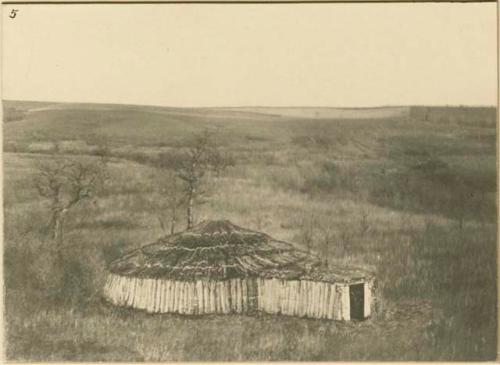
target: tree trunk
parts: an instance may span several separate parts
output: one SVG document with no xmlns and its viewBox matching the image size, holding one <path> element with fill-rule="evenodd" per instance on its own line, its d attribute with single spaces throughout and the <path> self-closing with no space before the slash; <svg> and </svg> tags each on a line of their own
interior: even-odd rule
<svg viewBox="0 0 500 365">
<path fill-rule="evenodd" d="M 52 239 L 58 243 L 58 244 L 62 243 L 63 235 L 63 229 L 64 217 L 66 213 L 66 209 L 62 209 L 58 208 L 54 209 L 51 220 L 51 224 L 50 225 L 52 229 Z"/>
<path fill-rule="evenodd" d="M 192 228 L 193 224 L 193 214 L 194 202 L 195 190 L 194 186 L 191 186 L 190 189 L 188 197 L 187 214 L 187 229 L 188 229 Z"/>
<path fill-rule="evenodd" d="M 176 207 L 174 202 L 174 207 L 173 205 L 172 209 L 171 227 L 170 232 L 172 236 L 175 232 L 176 214 Z"/>
</svg>

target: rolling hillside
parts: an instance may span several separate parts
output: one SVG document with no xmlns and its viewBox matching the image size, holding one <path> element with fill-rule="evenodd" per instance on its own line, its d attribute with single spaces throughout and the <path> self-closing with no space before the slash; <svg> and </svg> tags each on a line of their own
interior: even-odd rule
<svg viewBox="0 0 500 365">
<path fill-rule="evenodd" d="M 361 109 L 315 108 L 175 108 L 148 106 L 20 102 L 4 101 L 4 246 L 6 342 L 7 359 L 14 361 L 183 361 L 286 360 L 290 361 L 377 360 L 494 360 L 496 355 L 496 237 L 496 129 L 494 108 L 424 107 Z M 135 249 L 165 234 L 158 217 L 168 219 L 163 174 L 174 171 L 175 162 L 190 145 L 194 135 L 208 128 L 218 130 L 217 142 L 221 150 L 235 161 L 222 175 L 210 177 L 204 202 L 196 207 L 195 219 L 226 219 L 319 253 L 328 263 L 366 267 L 376 272 L 378 290 L 376 314 L 368 321 L 345 323 L 261 315 L 193 318 L 173 315 L 152 316 L 141 312 L 119 310 L 100 300 L 106 265 L 129 250 Z M 103 149 L 109 156 L 106 184 L 95 198 L 71 210 L 65 224 L 64 263 L 55 265 L 54 254 L 60 250 L 47 235 L 48 200 L 40 196 L 34 184 L 40 162 L 63 158 L 79 161 L 94 161 Z M 184 217 L 181 211 L 177 230 L 184 229 Z"/>
</svg>

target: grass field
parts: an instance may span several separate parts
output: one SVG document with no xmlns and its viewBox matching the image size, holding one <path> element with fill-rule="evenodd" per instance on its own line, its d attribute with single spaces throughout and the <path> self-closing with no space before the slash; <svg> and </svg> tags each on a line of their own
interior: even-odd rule
<svg viewBox="0 0 500 365">
<path fill-rule="evenodd" d="M 274 108 L 183 109 L 137 106 L 4 102 L 4 244 L 6 347 L 8 360 L 45 361 L 290 360 L 494 360 L 496 355 L 496 111 L 492 108 L 434 108 L 412 107 L 373 112 L 310 111 L 302 113 Z M 264 315 L 186 317 L 175 315 L 154 315 L 111 307 L 100 298 L 107 263 L 129 250 L 150 242 L 163 234 L 157 218 L 163 197 L 157 177 L 161 159 L 174 160 L 192 134 L 213 126 L 218 127 L 220 148 L 232 155 L 236 164 L 211 182 L 212 189 L 206 203 L 197 208 L 196 220 L 221 218 L 305 246 L 310 240 L 313 249 L 333 263 L 362 266 L 377 272 L 377 313 L 367 321 L 346 323 Z M 53 243 L 47 237 L 48 202 L 39 197 L 33 183 L 35 164 L 62 154 L 78 160 L 96 160 L 95 151 L 104 142 L 110 150 L 109 179 L 100 196 L 76 207 L 67 218 L 64 248 L 64 265 L 56 265 Z"/>
</svg>

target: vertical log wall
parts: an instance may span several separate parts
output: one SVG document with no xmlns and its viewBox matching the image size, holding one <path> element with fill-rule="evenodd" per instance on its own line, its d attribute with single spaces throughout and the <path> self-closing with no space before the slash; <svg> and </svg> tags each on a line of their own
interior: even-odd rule
<svg viewBox="0 0 500 365">
<path fill-rule="evenodd" d="M 256 307 L 257 296 L 254 280 L 234 279 L 223 281 L 209 281 L 205 280 L 191 281 L 178 281 L 158 279 L 148 279 L 128 277 L 109 274 L 104 289 L 105 297 L 114 304 L 120 306 L 127 306 L 145 310 L 154 313 L 165 313 L 169 312 L 185 314 L 232 313 L 244 313 Z"/>
<path fill-rule="evenodd" d="M 245 313 L 252 310 L 257 310 L 270 313 L 304 317 L 340 320 L 350 320 L 349 284 L 317 282 L 305 280 L 255 279 L 234 279 L 222 281 L 199 280 L 195 281 L 177 281 L 161 279 L 146 279 L 121 276 L 109 273 L 104 289 L 105 297 L 112 303 L 119 306 L 127 306 L 145 310 L 152 313 L 206 314 L 213 313 Z M 364 308 L 365 318 L 371 314 L 371 283 L 365 283 L 364 296 Z"/>
<path fill-rule="evenodd" d="M 264 312 L 303 317 L 332 319 L 339 320 L 350 320 L 349 286 L 347 284 L 319 282 L 304 280 L 257 279 L 258 287 L 258 309 Z"/>
</svg>

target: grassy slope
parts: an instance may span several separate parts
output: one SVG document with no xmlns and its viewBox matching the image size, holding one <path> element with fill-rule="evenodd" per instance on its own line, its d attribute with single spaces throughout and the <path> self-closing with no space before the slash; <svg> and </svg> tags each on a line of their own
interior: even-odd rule
<svg viewBox="0 0 500 365">
<path fill-rule="evenodd" d="M 73 105 L 45 105 L 7 104 L 22 111 L 20 118 L 4 125 L 5 153 L 5 257 L 8 358 L 20 360 L 339 360 L 467 360 L 494 359 L 496 351 L 495 178 L 495 128 L 491 121 L 492 112 L 469 113 L 467 118 L 442 118 L 456 110 L 435 112 L 436 118 L 360 120 L 306 120 L 230 110 L 182 110 L 169 108 Z M 245 317 L 240 316 L 191 318 L 172 315 L 149 315 L 110 307 L 99 299 L 105 263 L 125 251 L 156 239 L 161 233 L 156 217 L 162 197 L 150 175 L 155 172 L 154 160 L 157 153 L 171 153 L 183 146 L 190 133 L 212 125 L 222 126 L 221 144 L 234 155 L 239 163 L 216 181 L 217 187 L 196 218 L 229 218 L 237 224 L 265 231 L 279 238 L 303 244 L 308 234 L 313 236 L 313 248 L 334 262 L 369 266 L 377 271 L 380 301 L 377 317 L 361 323 L 342 323 L 268 316 Z M 54 271 L 50 243 L 43 239 L 46 208 L 30 184 L 34 162 L 50 157 L 54 142 L 65 141 L 62 150 L 80 159 L 105 137 L 115 157 L 110 164 L 111 183 L 98 201 L 81 206 L 70 216 L 66 238 L 70 272 Z M 68 292 L 74 300 L 60 304 L 54 298 L 61 283 L 75 290 Z M 324 228 L 333 233 L 326 247 Z"/>
</svg>

